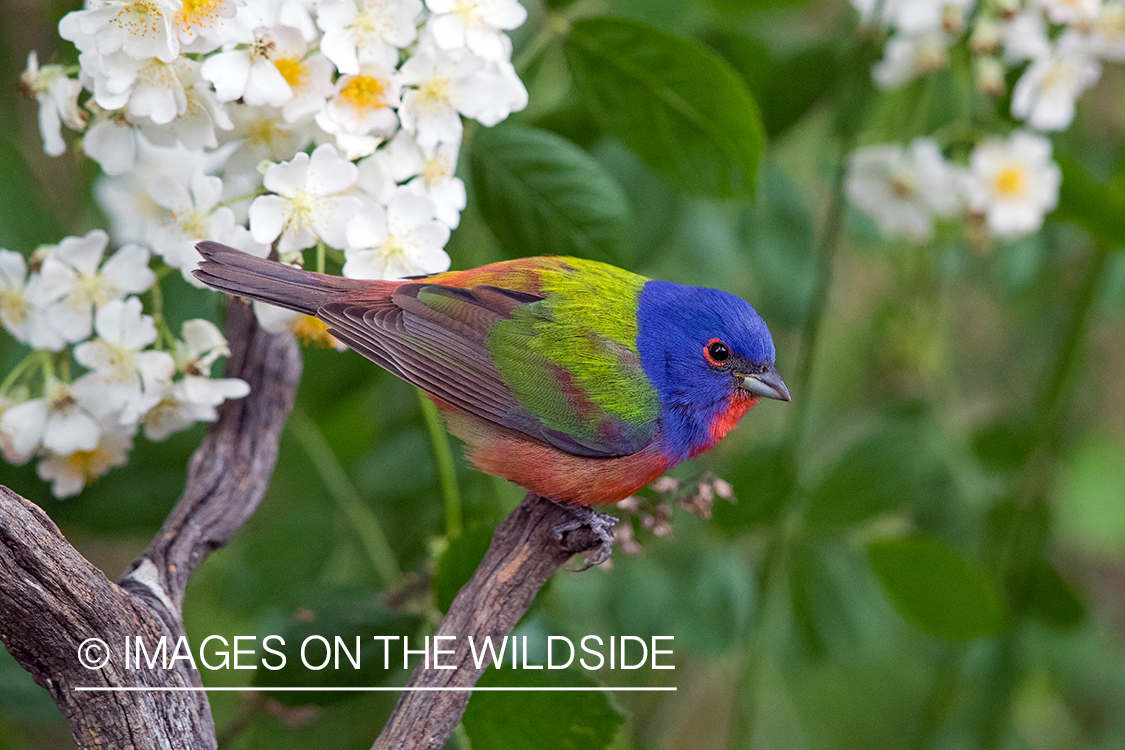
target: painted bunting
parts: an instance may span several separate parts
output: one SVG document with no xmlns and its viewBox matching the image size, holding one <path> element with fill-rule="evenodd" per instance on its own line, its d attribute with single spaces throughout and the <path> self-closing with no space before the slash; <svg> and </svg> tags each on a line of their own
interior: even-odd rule
<svg viewBox="0 0 1125 750">
<path fill-rule="evenodd" d="M 545 498 L 588 506 L 620 501 L 684 460 L 711 449 L 762 397 L 790 401 L 788 390 L 774 368 L 774 343 L 764 322 L 747 302 L 727 292 L 649 279 L 600 262 L 564 257 L 532 257 L 401 281 L 357 280 L 311 272 L 252 256 L 210 241 L 196 246 L 205 259 L 194 275 L 206 284 L 232 295 L 258 300 L 319 318 L 341 342 L 423 391 L 438 405 L 450 431 L 465 442 L 467 458 L 481 471 L 507 479 Z"/>
</svg>

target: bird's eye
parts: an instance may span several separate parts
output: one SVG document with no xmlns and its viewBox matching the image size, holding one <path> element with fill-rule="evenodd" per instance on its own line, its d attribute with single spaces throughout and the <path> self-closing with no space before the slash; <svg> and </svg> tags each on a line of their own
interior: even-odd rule
<svg viewBox="0 0 1125 750">
<path fill-rule="evenodd" d="M 706 359 L 713 365 L 720 366 L 730 359 L 731 355 L 730 349 L 725 343 L 718 339 L 711 339 L 706 346 L 704 351 Z"/>
</svg>

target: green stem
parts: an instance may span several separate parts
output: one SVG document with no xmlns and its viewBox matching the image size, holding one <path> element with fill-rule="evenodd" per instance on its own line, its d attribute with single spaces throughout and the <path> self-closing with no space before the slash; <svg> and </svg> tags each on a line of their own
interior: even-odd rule
<svg viewBox="0 0 1125 750">
<path fill-rule="evenodd" d="M 463 517 L 461 500 L 449 437 L 440 418 L 436 405 L 418 389 L 418 398 L 429 432 L 439 472 L 443 496 L 446 524 L 446 532 L 449 537 L 459 536 L 463 527 Z"/>
<path fill-rule="evenodd" d="M 842 88 L 837 105 L 839 113 L 837 127 L 840 133 L 838 152 L 832 180 L 830 201 L 818 248 L 813 292 L 802 328 L 800 359 L 792 391 L 796 409 L 793 422 L 792 441 L 795 450 L 803 437 L 810 406 L 810 388 L 818 346 L 827 310 L 832 277 L 832 265 L 842 232 L 845 208 L 844 183 L 846 178 L 850 153 L 854 150 L 863 118 L 872 90 L 869 61 L 878 45 L 871 40 L 855 48 L 849 79 Z"/>
<path fill-rule="evenodd" d="M 365 504 L 320 429 L 301 407 L 297 406 L 293 411 L 290 421 L 293 433 L 313 464 L 328 491 L 351 524 L 378 574 L 387 588 L 396 587 L 401 583 L 402 575 L 392 549 L 377 517 Z"/>
<path fill-rule="evenodd" d="M 6 395 L 22 375 L 41 361 L 44 352 L 38 351 L 32 351 L 22 360 L 16 365 L 0 384 L 0 396 Z"/>
<path fill-rule="evenodd" d="M 264 188 L 260 187 L 252 191 L 228 199 L 217 204 L 216 208 L 223 207 L 227 207 L 245 200 L 251 200 L 255 198 L 268 193 L 269 191 Z"/>
<path fill-rule="evenodd" d="M 1085 339 L 1100 290 L 1108 270 L 1110 252 L 1099 242 L 1094 248 L 1094 254 L 1077 296 L 1065 335 L 1050 373 L 1037 402 L 1036 412 L 1041 419 L 1039 439 L 1048 440 L 1061 417 L 1066 401 L 1065 397 L 1078 359 L 1077 355 Z"/>
<path fill-rule="evenodd" d="M 316 247 L 316 271 L 319 273 L 325 273 L 326 261 L 327 247 L 323 240 L 318 240 Z"/>
</svg>

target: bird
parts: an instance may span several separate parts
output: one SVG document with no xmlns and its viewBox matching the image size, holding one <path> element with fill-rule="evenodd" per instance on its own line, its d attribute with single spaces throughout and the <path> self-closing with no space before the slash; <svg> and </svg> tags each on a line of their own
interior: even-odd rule
<svg viewBox="0 0 1125 750">
<path fill-rule="evenodd" d="M 698 456 L 716 445 L 761 398 L 790 401 L 790 393 L 775 367 L 775 346 L 766 324 L 749 303 L 727 291 L 650 279 L 599 261 L 545 255 L 504 261 L 469 269 L 398 280 L 362 280 L 311 272 L 204 240 L 196 246 L 203 259 L 193 274 L 204 284 L 237 297 L 265 302 L 319 319 L 339 341 L 425 393 L 437 405 L 449 431 L 465 443 L 466 459 L 480 471 L 506 479 L 543 498 L 588 509 L 625 499 L 684 460 Z"/>
</svg>

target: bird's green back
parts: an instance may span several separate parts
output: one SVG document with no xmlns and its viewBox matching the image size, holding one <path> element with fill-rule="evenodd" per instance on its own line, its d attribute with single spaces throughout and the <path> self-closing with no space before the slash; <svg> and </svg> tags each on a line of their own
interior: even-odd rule
<svg viewBox="0 0 1125 750">
<path fill-rule="evenodd" d="M 659 412 L 658 395 L 643 370 L 637 347 L 637 307 L 646 278 L 602 263 L 574 258 L 560 258 L 556 264 L 534 270 L 541 300 L 517 308 L 510 318 L 491 324 L 485 342 L 493 361 L 520 404 L 547 426 L 600 446 L 620 444 L 623 452 L 635 450 L 651 440 Z M 487 283 L 504 285 L 498 278 Z"/>
</svg>

